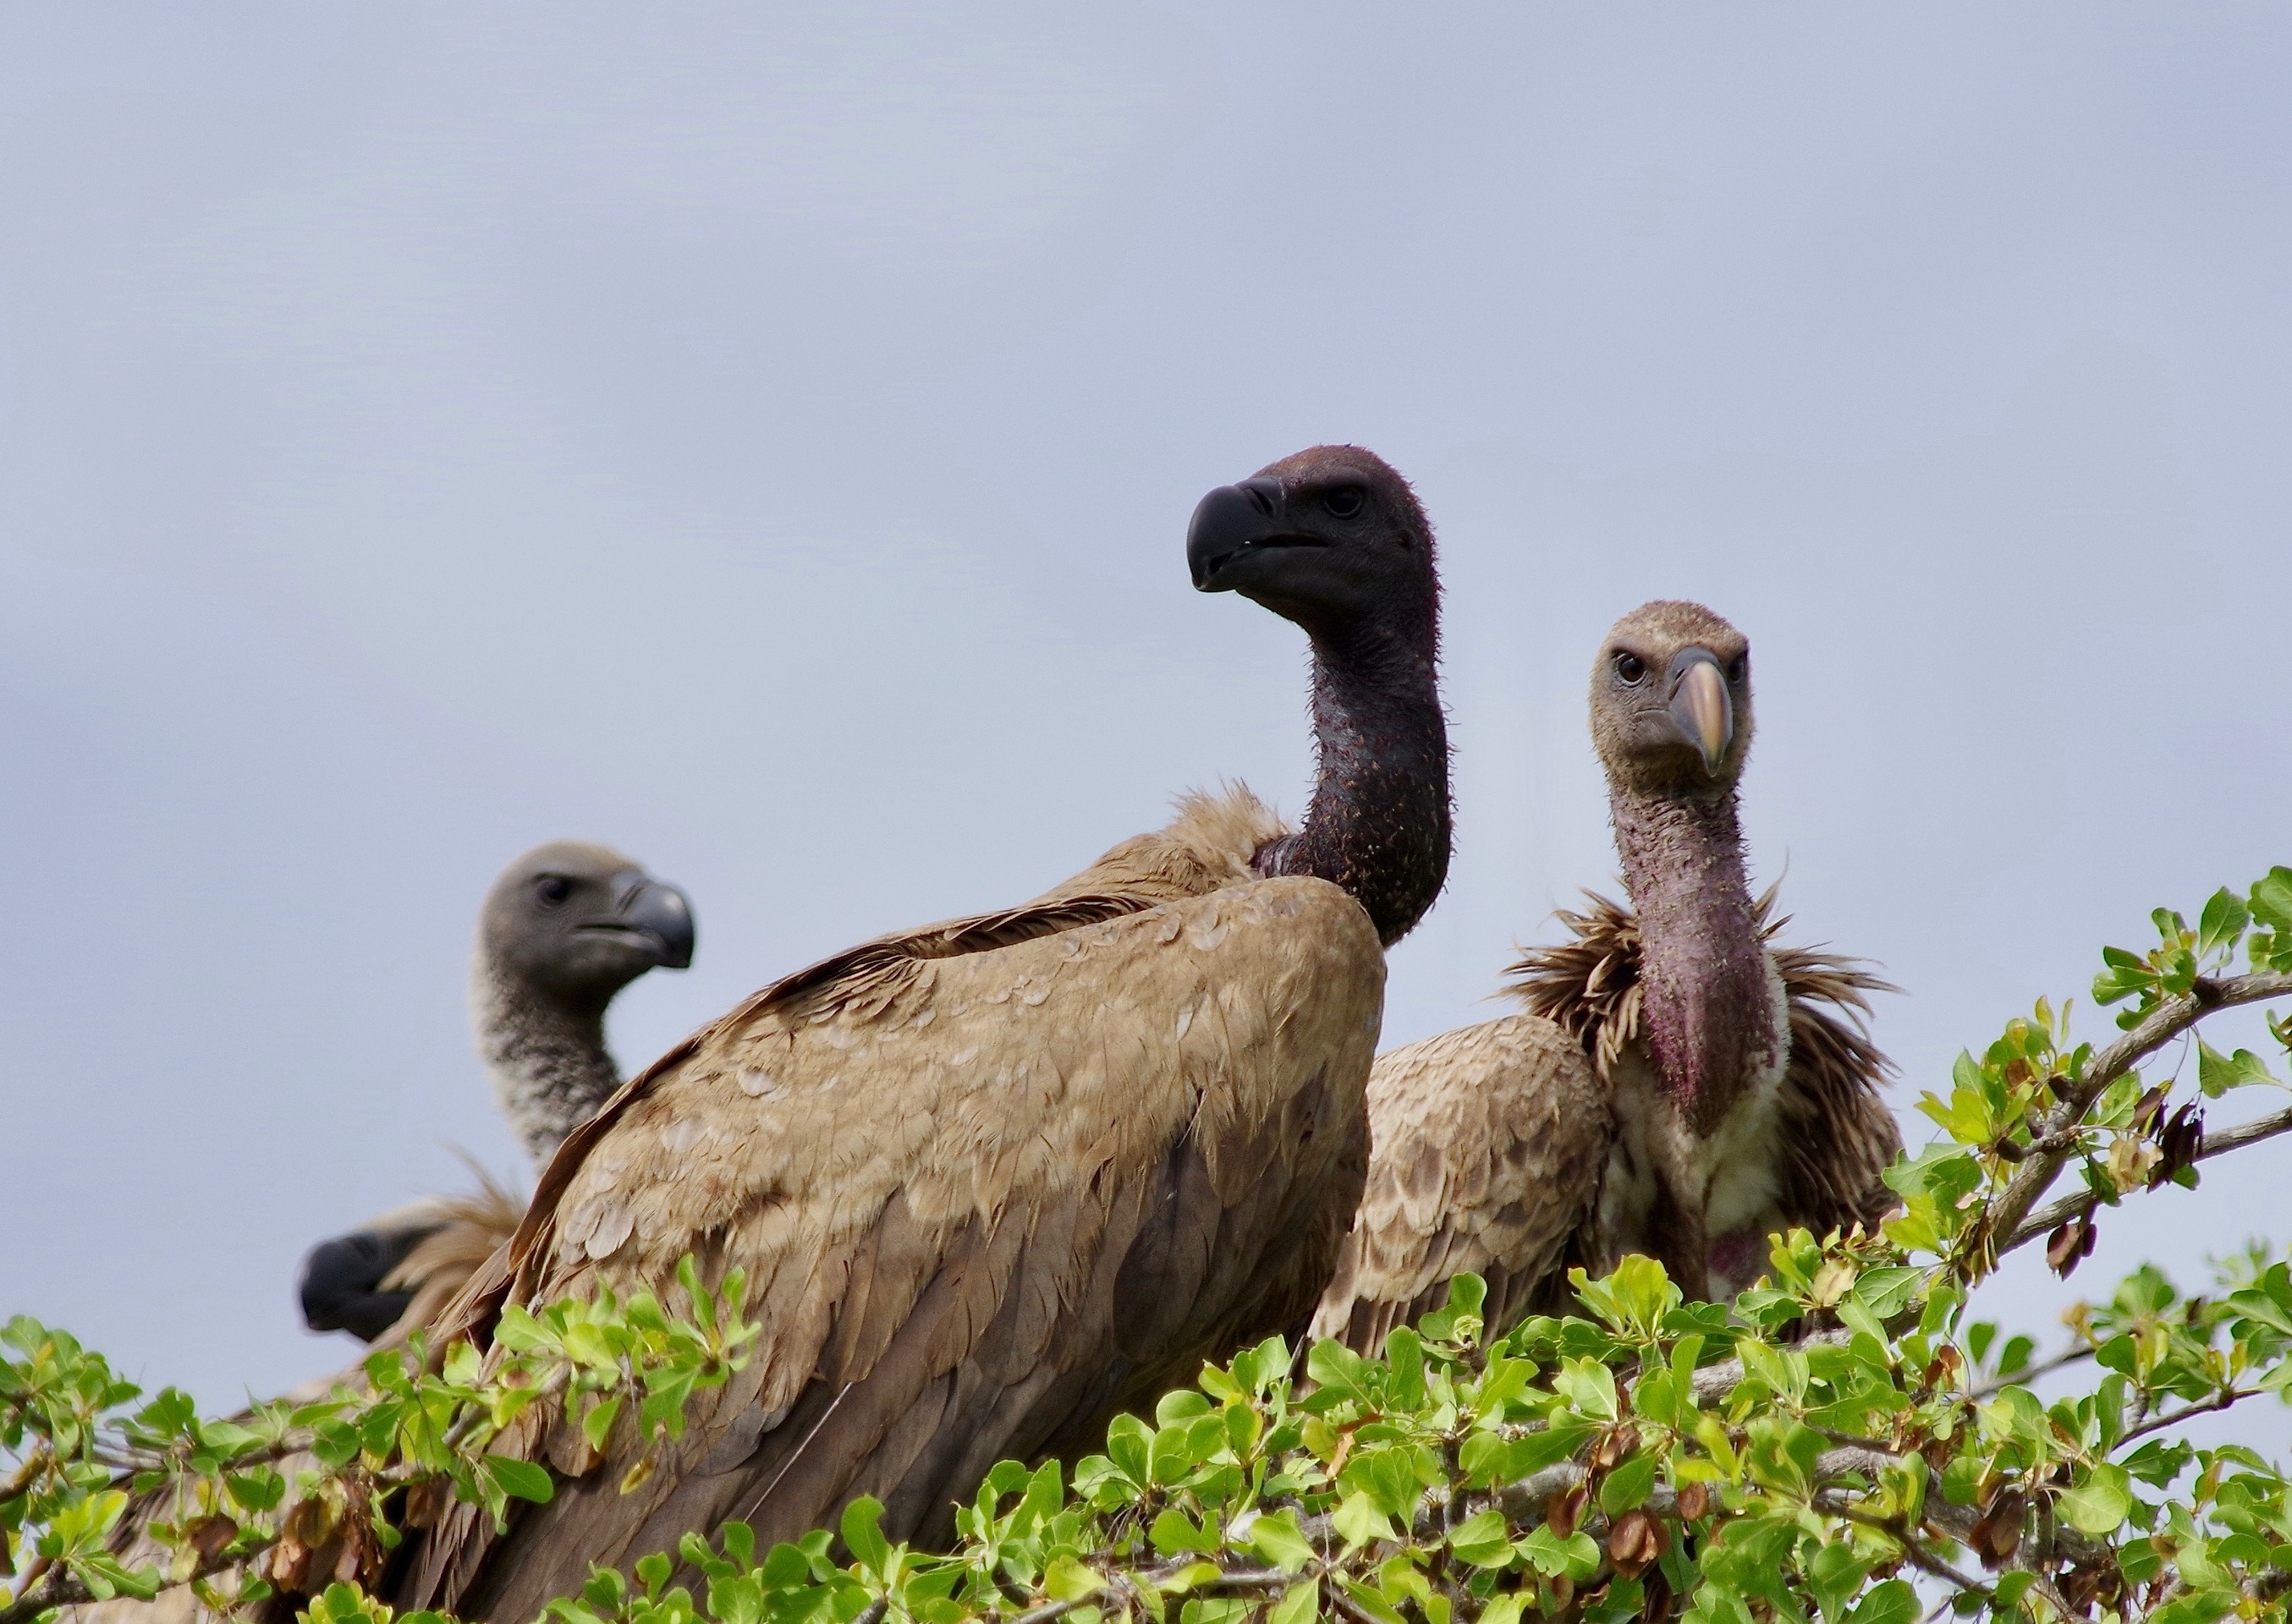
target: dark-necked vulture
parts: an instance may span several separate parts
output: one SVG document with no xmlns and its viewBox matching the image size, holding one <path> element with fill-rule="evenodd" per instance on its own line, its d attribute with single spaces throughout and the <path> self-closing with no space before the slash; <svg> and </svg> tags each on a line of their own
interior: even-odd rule
<svg viewBox="0 0 2292 1624">
<path fill-rule="evenodd" d="M 1313 1330 L 1369 1350 L 1388 1330 L 1444 1301 L 1446 1280 L 1468 1270 L 1489 1279 L 1491 1329 L 1568 1305 L 1567 1267 L 1603 1272 L 1628 1252 L 1656 1257 L 1691 1297 L 1731 1296 L 1765 1267 L 1767 1234 L 1797 1225 L 1820 1233 L 1876 1221 L 1893 1203 L 1879 1176 L 1900 1149 L 1898 1129 L 1879 1092 L 1887 1066 L 1863 1029 L 1867 993 L 1884 986 L 1852 959 L 1773 944 L 1772 892 L 1755 900 L 1746 880 L 1737 792 L 1753 729 L 1747 641 L 1727 622 L 1697 604 L 1658 600 L 1626 615 L 1604 639 L 1591 678 L 1592 733 L 1609 782 L 1613 825 L 1630 907 L 1594 897 L 1587 912 L 1561 914 L 1573 939 L 1523 958 L 1512 989 L 1529 1012 L 1436 1037 L 1381 1056 L 1368 1088 L 1375 1153 L 1368 1190 Z"/>
<path fill-rule="evenodd" d="M 631 1493 L 618 1488 L 636 1446 L 625 1422 L 599 1459 L 555 1411 L 537 1405 L 494 1446 L 576 1474 L 499 1538 L 484 1514 L 457 1507 L 410 1564 L 397 1599 L 478 1618 L 524 1620 L 580 1583 L 592 1561 L 619 1564 L 736 1517 L 769 1542 L 827 1524 L 853 1495 L 880 1498 L 891 1538 L 948 1539 L 955 1504 L 997 1459 L 1102 1447 L 1103 1424 L 1244 1341 L 1303 1324 L 1328 1279 L 1367 1170 L 1363 1096 L 1381 1015 L 1384 945 L 1410 929 L 1443 883 L 1449 840 L 1447 754 L 1434 671 L 1437 592 L 1429 524 L 1404 480 L 1368 451 L 1320 446 L 1204 498 L 1188 536 L 1196 587 L 1251 597 L 1310 633 L 1320 776 L 1301 827 L 1290 831 L 1245 790 L 1185 798 L 1169 825 L 1118 844 L 1082 872 L 1018 907 L 877 938 L 773 984 L 655 1064 L 559 1151 L 513 1245 L 448 1314 L 480 1338 L 503 1301 L 536 1302 L 603 1282 L 668 1293 L 678 1258 L 693 1253 L 704 1278 L 745 1267 L 761 1333 L 747 1367 L 690 1410 L 685 1435 Z"/>
<path fill-rule="evenodd" d="M 516 858 L 497 878 L 481 906 L 472 965 L 471 1010 L 474 1037 L 504 1114 L 537 1165 L 545 1163 L 568 1132 L 594 1113 L 621 1081 L 605 1041 L 606 1009 L 623 988 L 654 968 L 684 969 L 691 963 L 695 929 L 689 903 L 678 889 L 653 879 L 635 862 L 601 845 L 559 840 Z M 369 1341 L 427 1323 L 518 1225 L 522 1205 L 481 1174 L 478 1194 L 420 1201 L 315 1247 L 304 1260 L 299 1292 L 305 1322 L 314 1331 L 344 1330 Z"/>
</svg>

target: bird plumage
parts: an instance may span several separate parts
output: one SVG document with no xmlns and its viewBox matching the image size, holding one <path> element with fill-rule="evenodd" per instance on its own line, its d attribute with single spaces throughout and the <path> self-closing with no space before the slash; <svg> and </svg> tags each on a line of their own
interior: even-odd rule
<svg viewBox="0 0 2292 1624">
<path fill-rule="evenodd" d="M 591 1561 L 618 1562 L 731 1516 L 752 1521 L 761 1539 L 794 1538 L 860 1491 L 884 1498 L 894 1538 L 940 1534 L 953 1499 L 999 1457 L 1080 1448 L 1115 1409 L 1145 1401 L 1212 1352 L 1299 1323 L 1325 1281 L 1366 1167 L 1360 1092 L 1380 1014 L 1384 961 L 1368 917 L 1344 890 L 1314 878 L 1258 878 L 1250 861 L 1282 829 L 1245 792 L 1191 800 L 1162 833 L 1130 840 L 1032 904 L 876 940 L 775 984 L 658 1062 L 567 1141 L 512 1250 L 456 1309 L 472 1330 L 498 1301 L 662 1282 L 687 1251 L 712 1281 L 736 1261 L 748 1270 L 760 1338 L 746 1371 L 697 1403 L 674 1459 L 627 1496 L 545 1404 L 494 1447 L 584 1471 L 497 1546 L 488 1520 L 465 1509 L 426 1547 L 410 1597 L 491 1617 L 523 1617 L 580 1581 Z"/>
<path fill-rule="evenodd" d="M 1891 1067 L 1868 1034 L 1869 993 L 1897 991 L 1856 958 L 1777 940 L 1790 921 L 1775 913 L 1777 889 L 1771 886 L 1754 902 L 1755 921 L 1786 997 L 1790 1049 L 1778 1099 L 1778 1208 L 1790 1222 L 1820 1233 L 1876 1224 L 1896 1203 L 1879 1177 L 1901 1150 L 1899 1128 L 1881 1093 Z M 1510 969 L 1510 992 L 1529 1014 L 1565 1032 L 1603 1080 L 1614 1077 L 1641 1037 L 1638 921 L 1626 905 L 1589 892 L 1584 912 L 1558 911 L 1568 941 L 1527 951 Z"/>
<path fill-rule="evenodd" d="M 1879 1092 L 1888 1066 L 1867 1034 L 1868 993 L 1887 987 L 1853 959 L 1777 943 L 1772 890 L 1755 901 L 1744 885 L 1734 792 L 1752 736 L 1747 645 L 1732 627 L 1699 605 L 1648 604 L 1611 631 L 1594 675 L 1593 729 L 1607 769 L 1619 848 L 1634 900 L 1653 907 L 1661 953 L 1651 1019 L 1647 913 L 1596 896 L 1584 913 L 1562 912 L 1569 940 L 1528 953 L 1511 970 L 1522 1014 L 1415 1043 L 1379 1057 L 1368 1087 L 1374 1153 L 1368 1192 L 1312 1329 L 1373 1352 L 1389 1330 L 1445 1301 L 1445 1281 L 1466 1270 L 1487 1278 L 1491 1328 L 1567 1306 L 1570 1266 L 1602 1273 L 1631 1250 L 1656 1255 L 1691 1295 L 1724 1294 L 1756 1277 L 1770 1230 L 1802 1225 L 1819 1232 L 1876 1223 L 1893 1203 L 1879 1176 L 1900 1150 L 1899 1130 Z"/>
<path fill-rule="evenodd" d="M 862 1492 L 884 1501 L 887 1534 L 936 1542 L 951 1534 L 953 1506 L 998 1458 L 1076 1453 L 1101 1440 L 1106 1420 L 1248 1339 L 1302 1326 L 1328 1279 L 1368 1167 L 1364 1089 L 1382 1012 L 1383 946 L 1413 927 L 1444 881 L 1449 838 L 1446 736 L 1434 684 L 1438 593 L 1429 523 L 1400 476 L 1358 447 L 1316 447 L 1204 498 L 1188 534 L 1196 587 L 1246 595 L 1310 633 L 1320 776 L 1301 825 L 1286 829 L 1245 791 L 1189 798 L 1167 828 L 1123 842 L 1077 877 L 1021 907 L 878 938 L 771 985 L 656 1064 L 564 1140 L 515 1239 L 449 1310 L 449 1330 L 482 1339 L 497 1309 L 607 1283 L 666 1290 L 684 1254 L 711 1282 L 742 1267 L 761 1333 L 749 1365 L 688 1412 L 686 1433 L 627 1495 L 617 1487 L 642 1446 L 627 1419 L 600 1453 L 547 1403 L 530 1409 L 495 1448 L 553 1464 L 569 1480 L 501 1537 L 474 1508 L 458 1507 L 422 1541 L 395 1597 L 474 1617 L 524 1618 L 579 1583 L 592 1561 L 621 1562 L 737 1516 L 764 1540 L 795 1538 Z"/>
</svg>

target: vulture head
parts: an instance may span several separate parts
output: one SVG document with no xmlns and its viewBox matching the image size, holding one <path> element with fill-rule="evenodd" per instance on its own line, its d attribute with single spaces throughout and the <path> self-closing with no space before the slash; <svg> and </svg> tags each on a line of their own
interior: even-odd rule
<svg viewBox="0 0 2292 1624">
<path fill-rule="evenodd" d="M 480 915 L 472 977 L 472 1017 L 480 1052 L 493 1075 L 501 1105 L 537 1162 L 545 1162 L 565 1135 L 592 1114 L 618 1084 L 618 1073 L 604 1046 L 603 1018 L 607 1006 L 623 987 L 654 968 L 689 968 L 695 937 L 691 909 L 683 895 L 609 847 L 561 840 L 535 848 L 512 863 L 490 889 Z"/>
<path fill-rule="evenodd" d="M 1660 599 L 1642 606 L 1620 619 L 1603 639 L 1591 677 L 1591 719 L 1594 744 L 1611 783 L 1629 792 L 1670 798 L 1720 797 L 1732 792 L 1743 768 L 1753 731 L 1747 639 L 1727 621 L 1697 603 Z"/>
<path fill-rule="evenodd" d="M 1375 453 L 1351 446 L 1321 446 L 1271 464 L 1248 479 L 1212 490 L 1197 506 L 1189 531 L 1188 551 L 1194 586 L 1202 591 L 1236 591 L 1321 638 L 1364 623 L 1383 622 L 1402 628 L 1432 627 L 1438 597 L 1432 527 L 1406 479 Z"/>
<path fill-rule="evenodd" d="M 484 900 L 478 924 L 472 1006 L 474 1035 L 504 1113 L 536 1162 L 544 1162 L 567 1133 L 594 1113 L 618 1085 L 618 1073 L 603 1040 L 606 1007 L 625 986 L 655 968 L 688 969 L 696 945 L 692 911 L 684 895 L 609 847 L 561 840 L 529 850 L 502 872 Z M 395 1324 L 419 1296 L 423 1282 L 404 1277 L 453 1232 L 501 1227 L 494 1210 L 516 1207 L 488 1181 L 485 1197 L 424 1201 L 322 1243 L 306 1255 L 299 1288 L 305 1323 L 313 1331 L 347 1330 L 371 1342 Z"/>
<path fill-rule="evenodd" d="M 696 931 L 689 902 L 679 889 L 652 878 L 640 865 L 603 845 L 559 840 L 537 848 L 514 861 L 498 878 L 485 900 L 479 922 L 478 958 L 497 980 L 528 989 L 534 998 L 570 1008 L 603 1007 L 626 985 L 654 968 L 687 969 L 692 961 Z"/>
<path fill-rule="evenodd" d="M 1212 490 L 1197 506 L 1188 533 L 1189 566 L 1198 591 L 1237 592 L 1306 631 L 1313 653 L 1312 702 L 1319 769 L 1312 800 L 1299 829 L 1261 848 L 1254 861 L 1260 873 L 1311 875 L 1342 886 L 1363 905 L 1387 946 L 1407 933 L 1431 905 L 1444 884 L 1450 848 L 1448 748 L 1437 685 L 1439 587 L 1431 525 L 1406 480 L 1378 455 L 1358 446 L 1323 445 L 1276 462 L 1247 479 Z"/>
</svg>

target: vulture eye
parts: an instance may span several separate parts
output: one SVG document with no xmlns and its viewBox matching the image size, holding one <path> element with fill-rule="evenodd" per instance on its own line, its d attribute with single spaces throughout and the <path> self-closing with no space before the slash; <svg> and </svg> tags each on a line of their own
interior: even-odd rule
<svg viewBox="0 0 2292 1624">
<path fill-rule="evenodd" d="M 1727 679 L 1731 684 L 1739 684 L 1744 679 L 1747 671 L 1747 655 L 1738 655 L 1729 663 L 1726 669 Z"/>
<path fill-rule="evenodd" d="M 1361 512 L 1366 502 L 1366 492 L 1360 486 L 1338 486 L 1327 492 L 1322 498 L 1326 509 L 1334 516 L 1340 519 L 1349 519 Z"/>
<path fill-rule="evenodd" d="M 1645 663 L 1639 656 L 1627 651 L 1618 651 L 1614 656 L 1614 668 L 1618 678 L 1627 685 L 1636 685 L 1643 679 L 1647 669 Z"/>
<path fill-rule="evenodd" d="M 569 897 L 572 888 L 572 882 L 563 875 L 545 874 L 535 881 L 535 895 L 539 904 L 545 909 L 553 909 L 562 905 Z"/>
</svg>

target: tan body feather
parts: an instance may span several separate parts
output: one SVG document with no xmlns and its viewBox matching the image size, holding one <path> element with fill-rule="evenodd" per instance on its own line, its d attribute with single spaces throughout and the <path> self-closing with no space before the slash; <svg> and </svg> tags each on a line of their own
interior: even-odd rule
<svg viewBox="0 0 2292 1624">
<path fill-rule="evenodd" d="M 483 1516 L 458 1511 L 420 1553 L 401 1601 L 520 1620 L 578 1585 L 591 1561 L 620 1563 L 737 1516 L 772 1540 L 824 1524 L 854 1494 L 880 1497 L 892 1537 L 945 1538 L 954 1501 L 999 1457 L 1081 1451 L 1109 1419 L 1246 1339 L 1300 1327 L 1328 1278 L 1367 1170 L 1364 1090 L 1382 1009 L 1384 964 L 1374 927 L 1350 895 L 1318 879 L 1256 879 L 1249 858 L 1279 827 L 1247 792 L 1190 800 L 1168 830 L 1124 844 L 1034 904 L 868 944 L 770 987 L 635 1079 L 558 1154 L 512 1249 L 464 1297 L 458 1323 L 481 1329 L 502 1299 L 538 1300 L 605 1281 L 663 1288 L 688 1250 L 709 1278 L 744 1266 L 762 1336 L 749 1368 L 695 1406 L 683 1445 L 634 1493 L 617 1492 L 630 1440 L 590 1462 L 561 1419 L 538 1409 L 496 1448 L 590 1468 L 497 1541 Z"/>
<path fill-rule="evenodd" d="M 1775 1087 L 1747 1095 L 1711 1139 L 1723 1158 L 1691 1166 L 1658 1120 L 1634 1132 L 1618 1106 L 1646 1111 L 1653 1070 L 1641 1033 L 1637 920 L 1627 908 L 1596 896 L 1585 913 L 1561 912 L 1571 940 L 1527 953 L 1514 967 L 1512 990 L 1529 1013 L 1428 1039 L 1379 1057 L 1368 1085 L 1374 1153 L 1367 1194 L 1313 1329 L 1375 1352 L 1387 1331 L 1443 1302 L 1447 1279 L 1468 1270 L 1490 1281 L 1488 1316 L 1493 1331 L 1567 1305 L 1565 1270 L 1578 1263 L 1600 1274 L 1630 1251 L 1674 1251 L 1681 1232 L 1699 1238 L 1699 1257 L 1664 1258 L 1675 1275 L 1709 1269 L 1714 1289 L 1749 1283 L 1711 1260 L 1712 1244 L 1799 1224 L 1817 1232 L 1876 1223 L 1895 1202 L 1879 1176 L 1900 1151 L 1899 1130 L 1880 1094 L 1888 1066 L 1864 1031 L 1868 992 L 1890 989 L 1854 961 L 1818 950 L 1773 945 L 1772 890 L 1755 908 L 1787 1012 L 1790 1046 Z M 1616 1195 L 1627 1180 L 1661 1190 L 1663 1223 Z M 1715 1234 L 1703 1223 L 1715 1190 L 1736 1202 Z M 1748 1170 L 1757 1193 L 1739 1200 Z"/>
</svg>

